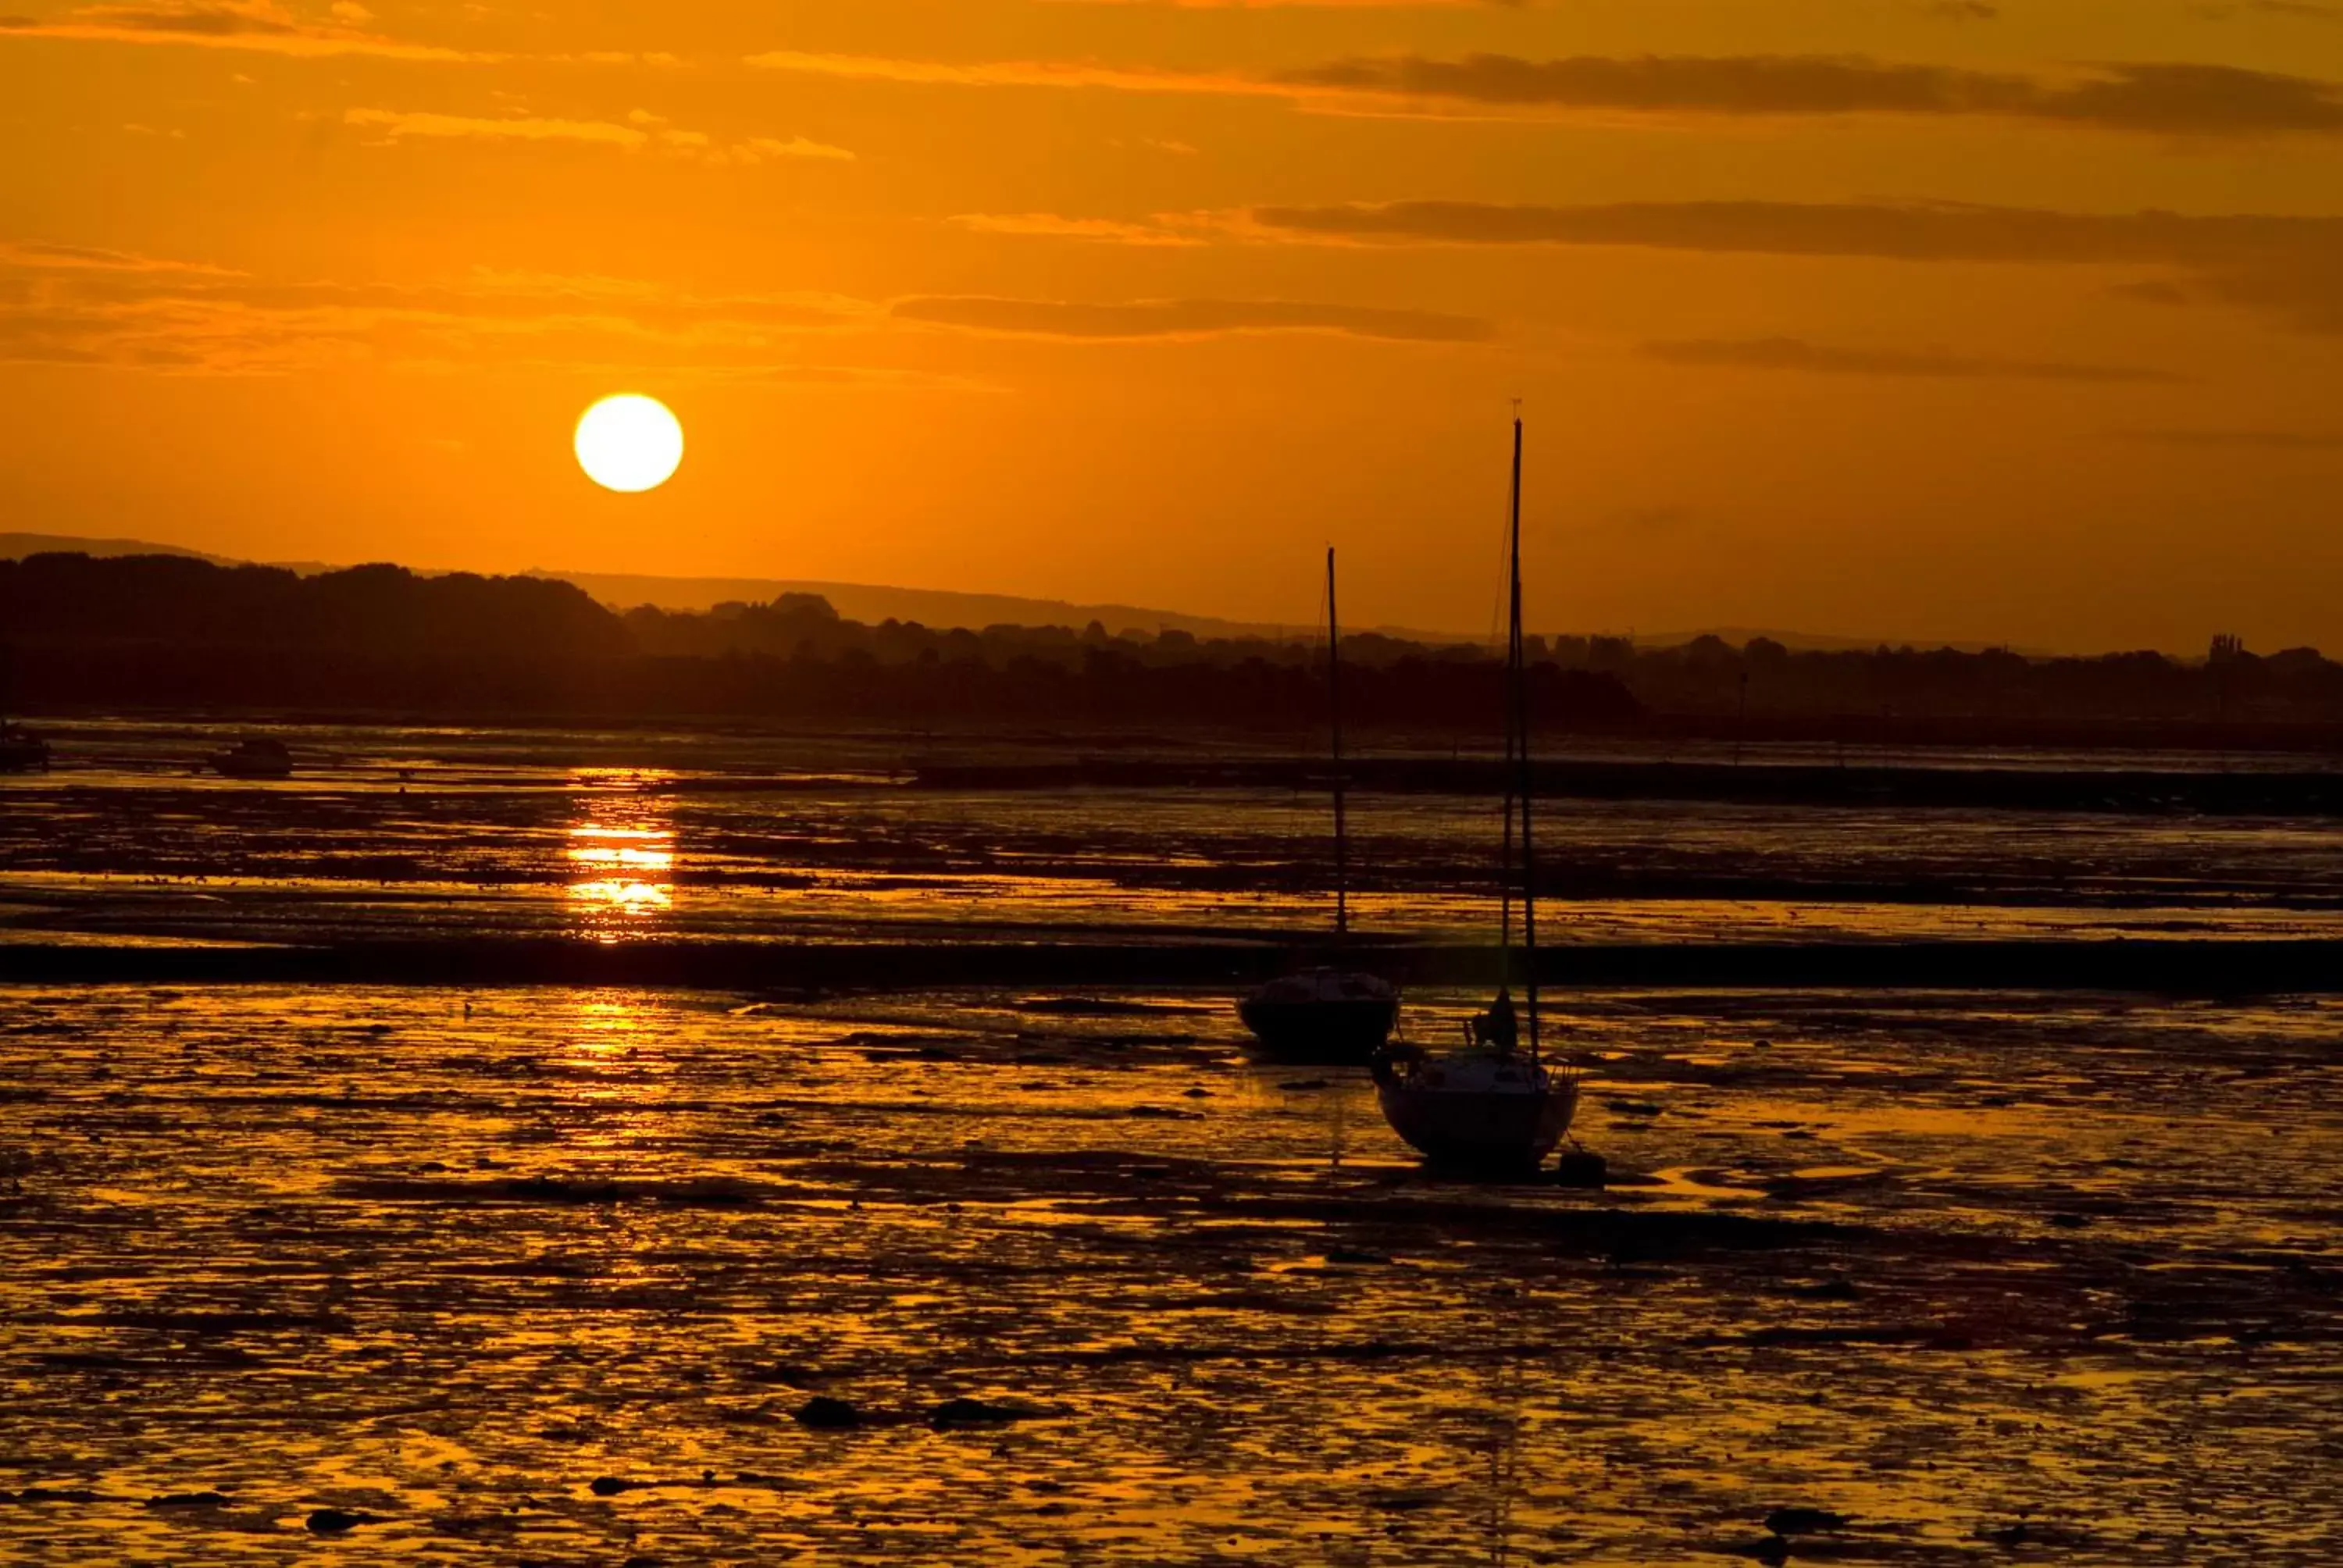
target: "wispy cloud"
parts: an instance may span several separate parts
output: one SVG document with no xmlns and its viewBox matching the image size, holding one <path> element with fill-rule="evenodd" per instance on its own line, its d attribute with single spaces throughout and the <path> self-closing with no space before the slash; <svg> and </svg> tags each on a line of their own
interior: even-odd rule
<svg viewBox="0 0 2343 1568">
<path fill-rule="evenodd" d="M 528 116 L 481 117 L 435 113 L 356 107 L 344 111 L 343 123 L 376 133 L 382 142 L 412 138 L 571 142 L 636 150 L 654 145 L 655 137 L 663 137 L 672 146 L 704 146 L 707 138 L 697 133 L 680 133 L 608 121 Z"/>
<path fill-rule="evenodd" d="M 912 57 L 774 51 L 749 57 L 758 68 L 853 80 L 974 88 L 1093 89 L 1134 93 L 1264 96 L 1320 107 L 1413 105 L 1453 113 L 1749 117 L 1890 116 L 1937 118 L 1991 117 L 2056 126 L 2186 136 L 2343 133 L 2343 84 L 2310 77 L 2196 63 L 2112 63 L 2047 76 L 1873 59 L 1865 55 L 1577 56 L 1540 60 L 1487 53 L 1451 59 L 1412 55 L 1349 58 L 1269 74 L 1161 69 L 1084 60 L 947 61 Z"/>
<path fill-rule="evenodd" d="M 562 143 L 603 147 L 631 153 L 652 151 L 684 156 L 716 163 L 755 164 L 781 159 L 854 162 L 852 152 L 798 136 L 788 140 L 760 136 L 723 143 L 708 133 L 675 126 L 660 116 L 638 108 L 623 121 L 521 116 L 480 116 L 360 107 L 344 111 L 343 123 L 370 132 L 379 144 L 412 139 Z"/>
<path fill-rule="evenodd" d="M 1805 204 L 1758 201 L 1550 206 L 1415 200 L 1393 204 L 1254 208 L 1247 219 L 1265 231 L 1334 244 L 1405 244 L 1641 247 L 1694 252 L 2026 265 L 2153 266 L 2175 269 L 2141 294 L 2168 303 L 2218 302 L 2256 310 L 2301 331 L 2343 332 L 2343 217 L 2246 215 L 2195 216 L 2157 211 L 2104 214 L 1970 205 L 1909 203 Z"/>
<path fill-rule="evenodd" d="M 2186 136 L 2343 132 L 2343 85 L 2301 76 L 2199 64 L 2117 64 L 2063 80 L 1839 55 L 1574 57 L 1539 61 L 1484 53 L 1453 60 L 1412 55 L 1353 59 L 1288 73 L 1279 79 L 1300 85 L 1499 107 L 1721 116 L 1995 116 L 2115 130 Z"/>
<path fill-rule="evenodd" d="M 1644 351 L 1654 358 L 1682 366 L 1873 377 L 1953 379 L 1993 378 L 2079 383 L 2172 383 L 2187 379 L 2169 372 L 2144 367 L 1958 354 L 1940 348 L 1891 349 L 1825 345 L 1796 337 L 1773 337 L 1757 338 L 1654 341 L 1644 345 Z"/>
<path fill-rule="evenodd" d="M 968 297 L 920 297 L 899 301 L 892 309 L 898 319 L 975 331 L 1095 340 L 1194 337 L 1262 332 L 1318 332 L 1397 341 L 1457 343 L 1483 341 L 1493 335 L 1492 324 L 1479 318 L 1423 311 L 1292 301 L 1164 300 L 1101 304 Z"/>
<path fill-rule="evenodd" d="M 99 273 L 186 275 L 199 277 L 231 278 L 245 275 L 209 264 L 150 256 L 107 248 L 25 241 L 0 241 L 0 271 L 21 273 L 95 271 Z"/>
<path fill-rule="evenodd" d="M 745 63 L 753 67 L 793 74 L 907 85 L 990 87 L 1105 88 L 1121 91 L 1184 94 L 1244 94 L 1291 97 L 1292 90 L 1270 81 L 1235 74 L 1215 75 L 1075 61 L 1023 60 L 955 62 L 915 58 L 777 50 L 748 56 Z"/>
<path fill-rule="evenodd" d="M 796 136 L 785 140 L 770 137 L 752 137 L 731 144 L 729 150 L 734 160 L 753 162 L 780 159 L 805 159 L 828 162 L 857 162 L 857 155 L 848 149 L 814 141 L 803 136 Z"/>
<path fill-rule="evenodd" d="M 478 270 L 450 281 L 414 286 L 267 279 L 217 266 L 69 246 L 0 242 L 0 362 L 106 367 L 195 375 L 277 375 L 351 365 L 413 370 L 553 365 L 867 385 L 971 386 L 927 370 L 826 362 L 808 347 L 949 330 L 1090 341 L 1182 339 L 1250 333 L 1304 332 L 1409 343 L 1473 343 L 1492 336 L 1492 325 L 1478 318 L 1424 311 L 1285 300 L 1158 300 L 1101 304 L 968 297 L 912 297 L 887 303 L 822 294 L 701 295 L 636 279 Z"/>
<path fill-rule="evenodd" d="M 617 51 L 605 50 L 551 56 L 552 61 L 616 66 L 640 66 L 665 69 L 679 68 L 686 63 L 681 55 L 667 51 Z"/>
<path fill-rule="evenodd" d="M 80 7 L 57 19 L 0 15 L 0 37 L 45 38 L 125 44 L 210 47 L 301 56 L 368 55 L 408 61 L 483 63 L 504 56 L 397 38 L 369 30 L 363 25 L 373 18 L 362 6 L 337 5 L 322 15 L 297 12 L 273 0 L 136 0 Z"/>
<path fill-rule="evenodd" d="M 2113 62 L 2044 75 L 1875 59 L 1862 55 L 1574 56 L 1542 59 L 1488 53 L 1449 58 L 1413 55 L 1346 58 L 1270 74 L 1040 58 L 980 61 L 773 49 L 746 57 L 751 67 L 851 80 L 983 88 L 1098 89 L 1131 93 L 1262 96 L 1331 110 L 1409 104 L 1453 114 L 1587 114 L 1691 116 L 1989 116 L 2053 125 L 2187 136 L 2343 134 L 2343 84 L 2303 75 L 2185 62 Z M 488 62 L 509 56 L 387 35 L 362 4 L 298 9 L 279 0 L 109 0 L 54 17 L 0 16 L 0 35 L 236 49 L 308 56 L 362 55 L 418 61 Z M 556 57 L 588 63 L 671 66 L 684 63 L 672 52 L 602 52 Z M 2265 8 L 2311 16 L 2322 7 L 2266 0 Z"/>
<path fill-rule="evenodd" d="M 2326 250 L 2343 245 L 2343 218 L 2254 216 L 2190 216 L 2161 211 L 2113 214 L 1927 202 L 1796 203 L 1765 201 L 1664 202 L 1555 206 L 1448 201 L 1407 201 L 1387 204 L 1257 207 L 1251 216 L 1270 227 L 1333 238 L 1471 244 L 1616 245 L 1663 248 L 1929 260 L 2082 263 L 2159 262 L 2202 263 L 2247 256 L 2285 256 L 2308 246 Z"/>
<path fill-rule="evenodd" d="M 946 221 L 971 232 L 1031 238 L 1067 240 L 1112 246 L 1188 247 L 1211 244 L 1308 245 L 1347 243 L 1260 222 L 1251 210 L 1239 208 L 1168 212 L 1113 217 L 1044 213 L 955 215 Z"/>
<path fill-rule="evenodd" d="M 1202 225 L 1182 228 L 1173 219 L 1160 217 L 1141 221 L 1092 217 L 1078 217 L 1045 213 L 957 215 L 948 220 L 951 225 L 977 233 L 1033 237 L 1072 239 L 1108 244 L 1149 246 L 1191 247 L 1209 244 L 1212 233 Z"/>
<path fill-rule="evenodd" d="M 21 243 L 0 246 L 0 361 L 137 368 L 207 375 L 270 375 L 350 364 L 408 368 L 534 364 L 609 366 L 730 375 L 805 370 L 803 347 L 823 336 L 888 327 L 885 307 L 863 300 L 808 294 L 703 296 L 635 280 L 478 271 L 447 282 L 416 286 L 272 280 L 207 266 L 68 246 Z"/>
</svg>

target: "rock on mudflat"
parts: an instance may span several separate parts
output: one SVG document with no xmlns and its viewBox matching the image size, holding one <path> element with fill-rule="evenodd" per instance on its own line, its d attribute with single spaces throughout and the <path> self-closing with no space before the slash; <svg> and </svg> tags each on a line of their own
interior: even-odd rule
<svg viewBox="0 0 2343 1568">
<path fill-rule="evenodd" d="M 330 1507 L 315 1510 L 307 1517 L 306 1525 L 311 1533 L 322 1535 L 338 1535 L 346 1533 L 360 1525 L 370 1522 L 368 1516 Z"/>
<path fill-rule="evenodd" d="M 857 1407 L 846 1401 L 828 1396 L 817 1395 L 808 1401 L 794 1412 L 794 1419 L 802 1425 L 818 1430 L 839 1430 L 857 1427 L 862 1417 Z"/>
<path fill-rule="evenodd" d="M 936 1406 L 930 1414 L 930 1425 L 939 1431 L 970 1425 L 1002 1424 L 1026 1418 L 1035 1412 L 1014 1407 L 995 1404 L 967 1397 L 958 1397 Z"/>
<path fill-rule="evenodd" d="M 1783 1537 L 1843 1530 L 1851 1523 L 1848 1517 L 1836 1513 L 1814 1507 L 1795 1506 L 1775 1509 L 1765 1517 L 1764 1523 L 1765 1528 Z"/>
<path fill-rule="evenodd" d="M 1578 1150 L 1564 1152 L 1555 1162 L 1552 1176 L 1554 1184 L 1562 1186 L 1599 1189 L 1604 1186 L 1607 1176 L 1607 1162 L 1604 1156 L 1586 1151 Z"/>
</svg>

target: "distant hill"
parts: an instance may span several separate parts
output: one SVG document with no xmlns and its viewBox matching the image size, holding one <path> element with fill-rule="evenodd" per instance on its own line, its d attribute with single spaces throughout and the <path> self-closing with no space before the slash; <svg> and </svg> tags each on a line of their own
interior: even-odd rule
<svg viewBox="0 0 2343 1568">
<path fill-rule="evenodd" d="M 1098 619 L 1111 635 L 1135 630 L 1151 636 L 1166 629 L 1184 631 L 1202 638 L 1309 635 L 1308 626 L 1252 623 L 1141 607 L 811 580 L 668 577 L 582 572 L 538 568 L 521 575 L 571 582 L 598 600 L 623 609 L 647 604 L 673 611 L 703 612 L 724 602 L 766 603 L 786 593 L 819 594 L 844 618 L 875 625 L 891 618 L 940 628 L 999 625 L 1083 627 Z M 131 538 L 94 538 L 33 533 L 0 533 L 0 558 L 17 558 L 45 552 L 79 552 L 100 558 L 153 554 L 198 558 L 219 564 L 243 564 L 233 558 Z M 1435 643 L 1473 640 L 1456 634 L 1384 627 L 1369 628 L 1398 638 Z M 271 562 L 307 576 L 337 568 L 320 562 Z"/>
<path fill-rule="evenodd" d="M 228 558 L 182 548 L 128 538 L 96 538 L 25 532 L 0 533 L 0 558 L 17 559 L 47 552 L 77 552 L 97 558 L 156 555 L 201 559 L 217 564 L 238 564 Z"/>
<path fill-rule="evenodd" d="M 766 603 L 786 593 L 820 595 L 846 618 L 876 625 L 890 618 L 940 628 L 980 628 L 993 625 L 1084 627 L 1095 619 L 1111 634 L 1135 631 L 1151 635 L 1170 628 L 1206 638 L 1309 636 L 1312 628 L 1299 624 L 1251 623 L 1148 608 L 812 580 L 743 578 L 688 578 L 536 569 L 527 574 L 570 582 L 602 601 L 626 609 L 648 603 L 668 610 L 704 611 L 724 602 Z M 1412 640 L 1437 643 L 1470 640 L 1456 634 L 1392 628 L 1359 628 Z"/>
<path fill-rule="evenodd" d="M 597 599 L 623 610 L 648 604 L 670 611 L 702 612 L 725 602 L 768 603 L 787 593 L 820 595 L 845 618 L 874 625 L 891 619 L 942 629 L 1004 625 L 1081 628 L 1097 619 L 1110 634 L 1183 631 L 1201 638 L 1309 637 L 1315 628 L 1302 625 L 1245 622 L 1150 608 L 814 580 L 718 578 L 680 578 L 535 568 L 523 575 L 572 583 Z M 16 532 L 0 534 L 0 560 L 54 551 L 75 551 L 96 557 L 160 555 L 197 558 L 218 564 L 242 564 L 238 559 L 150 541 Z M 1724 627 L 1713 632 L 1735 648 L 1761 636 L 1802 651 L 1852 651 L 1900 644 L 1912 639 L 1853 637 Z M 1399 639 L 1431 644 L 1484 642 L 1485 635 L 1384 626 L 1345 628 L 1353 635 L 1371 631 Z M 1706 633 L 1695 631 L 1634 635 L 1634 645 L 1646 648 L 1676 648 Z M 307 576 L 338 569 L 328 563 L 268 562 Z M 1925 643 L 1973 653 L 2001 646 L 1986 642 Z M 2012 649 L 2039 657 L 2039 649 Z"/>
<path fill-rule="evenodd" d="M 242 558 L 228 557 L 147 540 L 124 538 L 94 538 L 25 532 L 0 532 L 0 559 L 18 559 L 43 553 L 81 553 L 98 559 L 138 556 L 157 556 L 197 559 L 222 566 L 254 565 Z M 273 561 L 257 563 L 290 570 L 305 577 L 342 569 L 335 564 L 312 561 Z"/>
</svg>

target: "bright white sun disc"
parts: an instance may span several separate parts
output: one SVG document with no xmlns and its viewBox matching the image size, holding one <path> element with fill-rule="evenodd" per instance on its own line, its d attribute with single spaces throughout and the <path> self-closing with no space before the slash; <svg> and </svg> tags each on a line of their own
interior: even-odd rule
<svg viewBox="0 0 2343 1568">
<path fill-rule="evenodd" d="M 676 416 L 656 398 L 631 393 L 608 397 L 593 404 L 578 420 L 574 437 L 575 452 L 585 473 L 597 483 L 614 491 L 635 493 L 655 488 L 675 474 L 683 455 L 683 434 Z"/>
</svg>

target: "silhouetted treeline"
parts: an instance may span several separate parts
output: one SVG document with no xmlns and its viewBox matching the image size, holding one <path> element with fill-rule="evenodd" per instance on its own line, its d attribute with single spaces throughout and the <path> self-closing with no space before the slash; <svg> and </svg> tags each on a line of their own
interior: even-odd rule
<svg viewBox="0 0 2343 1568">
<path fill-rule="evenodd" d="M 0 564 L 0 634 L 10 648 L 15 699 L 26 707 L 269 707 L 489 714 L 760 715 L 903 722 L 1186 723 L 1293 731 L 1323 719 L 1322 654 L 1300 642 L 1200 643 L 1187 633 L 1109 638 L 1101 629 L 990 628 L 979 633 L 840 620 L 824 600 L 805 595 L 703 615 L 609 611 L 570 585 L 532 578 L 425 578 L 388 566 L 304 577 L 267 568 L 223 568 L 182 558 L 46 555 Z M 1346 709 L 1356 722 L 1468 734 L 1500 729 L 1500 689 L 1493 659 L 1475 649 L 1410 649 L 1362 668 L 1346 689 Z M 1547 666 L 1532 681 L 1539 723 L 1554 729 L 1628 729 L 1641 721 L 1640 708 L 1614 677 Z"/>
<path fill-rule="evenodd" d="M 374 565 L 307 577 L 282 568 L 256 566 L 225 567 L 189 558 L 157 556 L 95 558 L 78 554 L 49 554 L 0 562 L 0 631 L 17 648 L 123 647 L 345 651 L 375 655 L 586 658 L 624 652 L 628 645 L 618 618 L 570 584 L 538 578 L 418 575 L 395 566 Z"/>
<path fill-rule="evenodd" d="M 1713 636 L 1674 648 L 1641 649 L 1617 638 L 1558 638 L 1553 652 L 1565 667 L 1617 673 L 1650 710 L 1681 718 L 1753 719 L 1872 718 L 1912 720 L 1980 718 L 2058 721 L 2077 719 L 2206 722 L 2343 722 L 2343 668 L 2307 648 L 2257 658 L 2230 638 L 2217 639 L 2213 658 L 2182 661 L 2151 650 L 2090 657 L 2030 658 L 2004 649 L 1976 651 L 1880 647 L 1870 650 L 1798 651 L 1763 637 L 1736 648 Z"/>
<path fill-rule="evenodd" d="M 891 620 L 873 626 L 843 619 L 820 598 L 802 594 L 700 614 L 604 608 L 571 584 L 532 578 L 427 577 L 383 565 L 314 576 L 178 558 L 48 555 L 0 563 L 0 640 L 19 706 L 275 706 L 480 713 L 741 714 L 898 721 L 1182 722 L 1299 730 L 1323 719 L 1322 648 L 1302 638 L 1200 640 L 1186 632 L 1110 635 L 1102 627 L 940 629 Z M 1846 739 L 2330 745 L 2343 733 L 2343 668 L 2304 648 L 2259 658 L 2223 638 L 2204 660 L 2139 652 L 2089 658 L 2032 658 L 2004 650 L 1794 650 L 1763 637 L 1736 648 L 1712 636 L 1664 649 L 1603 638 L 1529 638 L 1541 729 Z M 1417 644 L 1368 633 L 1344 638 L 1346 715 L 1353 724 L 1489 735 L 1500 729 L 1494 659 L 1485 648 Z"/>
</svg>

